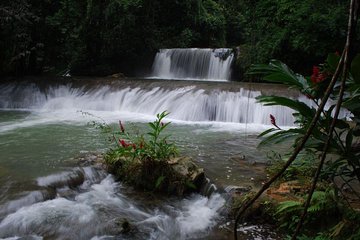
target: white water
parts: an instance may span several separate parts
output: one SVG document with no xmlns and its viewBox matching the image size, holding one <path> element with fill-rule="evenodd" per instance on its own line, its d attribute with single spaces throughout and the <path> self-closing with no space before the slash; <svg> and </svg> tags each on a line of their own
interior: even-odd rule
<svg viewBox="0 0 360 240">
<path fill-rule="evenodd" d="M 202 49 L 193 48 L 189 49 L 161 49 L 157 54 L 154 61 L 151 77 L 163 79 L 185 79 L 208 80 L 212 80 L 225 81 L 230 79 L 231 73 L 231 66 L 234 56 L 230 49 Z"/>
<path fill-rule="evenodd" d="M 184 200 L 171 200 L 171 203 L 165 203 L 154 209 L 150 209 L 138 203 L 124 192 L 125 188 L 119 183 L 115 182 L 112 176 L 109 175 L 98 183 L 94 182 L 90 185 L 85 183 L 74 189 L 56 189 L 56 198 L 46 201 L 40 197 L 29 197 L 9 202 L 7 206 L 18 205 L 15 207 L 4 207 L 10 212 L 0 223 L 0 238 L 4 237 L 29 236 L 51 237 L 51 239 L 101 239 L 105 236 L 121 236 L 119 222 L 123 219 L 127 219 L 133 227 L 137 228 L 138 233 L 130 238 L 135 239 L 176 239 L 199 238 L 207 235 L 209 230 L 214 227 L 219 217 L 219 212 L 226 201 L 218 194 L 214 194 L 209 198 L 198 195 L 194 195 Z M 45 177 L 52 180 L 48 182 L 52 184 L 57 180 L 62 183 L 66 174 L 61 174 Z M 43 186 L 44 179 L 38 179 L 39 187 Z M 84 179 L 95 179 L 89 175 Z M 38 191 L 33 193 L 28 195 L 37 195 Z"/>
<path fill-rule="evenodd" d="M 236 91 L 208 90 L 199 89 L 194 86 L 179 88 L 170 90 L 159 87 L 144 89 L 137 87 L 133 88 L 127 87 L 123 89 L 114 90 L 107 86 L 103 86 L 93 90 L 87 91 L 81 88 L 72 88 L 67 85 L 48 88 L 45 93 L 32 84 L 18 88 L 12 85 L 1 86 L 0 108 L 7 109 L 22 109 L 34 111 L 37 115 L 28 118 L 23 122 L 2 123 L 1 131 L 6 131 L 23 126 L 27 127 L 32 125 L 61 120 L 77 120 L 82 117 L 79 111 L 89 112 L 102 117 L 106 120 L 113 121 L 126 118 L 146 121 L 158 113 L 166 110 L 171 113 L 171 121 L 179 121 L 183 123 L 225 125 L 232 127 L 245 124 L 248 129 L 254 128 L 261 131 L 270 124 L 269 114 L 274 115 L 279 126 L 291 126 L 293 122 L 292 111 L 286 108 L 277 106 L 264 106 L 256 102 L 255 97 L 260 95 L 260 91 L 251 91 L 240 88 Z M 48 114 L 42 118 L 41 114 Z"/>
</svg>

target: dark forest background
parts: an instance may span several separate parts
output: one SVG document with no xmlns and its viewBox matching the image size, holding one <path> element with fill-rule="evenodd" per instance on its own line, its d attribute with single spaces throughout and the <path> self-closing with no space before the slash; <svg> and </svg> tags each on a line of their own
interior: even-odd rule
<svg viewBox="0 0 360 240">
<path fill-rule="evenodd" d="M 0 76 L 16 75 L 61 74 L 69 69 L 73 75 L 84 75 L 103 76 L 119 72 L 129 76 L 146 73 L 150 68 L 156 51 L 160 48 L 207 47 L 227 47 L 240 49 L 236 64 L 236 73 L 241 76 L 252 63 L 265 63 L 270 59 L 275 58 L 285 62 L 295 70 L 305 74 L 310 72 L 313 64 L 321 63 L 329 52 L 341 51 L 344 43 L 346 31 L 348 1 L 334 0 L 305 0 L 301 1 L 279 0 L 264 0 L 260 1 L 248 0 L 58 0 L 2 0 L 0 4 Z"/>
</svg>

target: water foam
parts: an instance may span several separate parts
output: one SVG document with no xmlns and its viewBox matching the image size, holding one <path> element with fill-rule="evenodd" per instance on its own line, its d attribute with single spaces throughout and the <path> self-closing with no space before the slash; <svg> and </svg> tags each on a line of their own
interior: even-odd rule
<svg viewBox="0 0 360 240">
<path fill-rule="evenodd" d="M 293 126 L 293 120 L 292 111 L 286 108 L 278 106 L 264 106 L 256 102 L 255 97 L 260 95 L 260 91 L 251 91 L 240 88 L 234 92 L 218 90 L 207 91 L 193 87 L 166 89 L 159 87 L 144 89 L 137 87 L 114 90 L 104 86 L 91 91 L 87 91 L 81 88 L 74 89 L 67 85 L 49 88 L 45 95 L 40 89 L 35 89 L 31 86 L 31 94 L 26 88 L 19 88 L 9 91 L 3 91 L 4 98 L 0 99 L 0 107 L 11 109 L 29 109 L 35 114 L 15 123 L 2 123 L 0 132 L 38 124 L 47 123 L 74 121 L 89 121 L 80 115 L 79 110 L 100 116 L 106 120 L 115 121 L 126 118 L 138 121 L 147 121 L 158 113 L 166 110 L 171 113 L 171 120 L 180 123 L 215 125 L 237 124 L 238 128 L 244 125 L 247 129 L 251 124 L 257 128 L 261 125 L 270 125 L 269 114 L 275 115 L 279 126 Z M 43 99 L 35 101 L 26 101 L 34 95 L 36 99 Z M 16 98 L 20 93 L 21 99 Z"/>
<path fill-rule="evenodd" d="M 230 79 L 231 73 L 231 66 L 234 56 L 231 49 L 222 48 L 220 49 L 197 49 L 199 48 L 181 49 L 160 49 L 154 60 L 153 69 L 151 76 L 152 78 L 167 79 L 196 80 L 210 80 L 225 81 Z"/>
<path fill-rule="evenodd" d="M 8 215 L 0 222 L 0 237 L 29 236 L 34 235 L 56 239 L 106 239 L 120 235 L 118 221 L 119 218 L 126 218 L 135 226 L 139 232 L 133 238 L 140 239 L 186 239 L 190 237 L 202 237 L 207 235 L 209 230 L 216 225 L 219 215 L 219 211 L 226 201 L 218 194 L 214 194 L 209 198 L 198 195 L 194 195 L 184 200 L 178 200 L 170 204 L 168 203 L 156 209 L 149 209 L 144 206 L 140 207 L 141 206 L 132 199 L 121 193 L 123 188 L 120 184 L 114 181 L 113 177 L 109 175 L 98 184 L 92 184 L 84 193 L 84 189 L 78 192 L 74 199 L 69 199 L 60 197 L 50 200 L 34 203 L 29 206 L 22 207 L 15 212 Z"/>
</svg>

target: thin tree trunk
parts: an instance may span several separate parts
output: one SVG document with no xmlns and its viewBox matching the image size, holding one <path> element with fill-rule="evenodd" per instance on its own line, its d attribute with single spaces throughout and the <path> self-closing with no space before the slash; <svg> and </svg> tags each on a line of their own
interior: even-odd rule
<svg viewBox="0 0 360 240">
<path fill-rule="evenodd" d="M 289 158 L 280 171 L 273 176 L 270 180 L 266 182 L 263 186 L 255 195 L 255 196 L 248 201 L 241 207 L 236 216 L 235 220 L 234 229 L 234 239 L 237 240 L 237 227 L 241 218 L 245 212 L 271 185 L 274 182 L 281 176 L 292 163 L 296 158 L 300 151 L 302 150 L 310 136 L 317 123 L 320 116 L 329 97 L 333 90 L 333 88 L 340 74 L 340 71 L 344 63 L 345 55 L 348 55 L 349 40 L 347 40 L 346 45 L 335 72 L 327 89 L 323 97 L 314 117 L 311 122 L 305 134 L 294 150 L 293 154 Z M 349 22 L 353 23 L 354 20 L 357 20 L 357 14 L 354 18 L 354 10 L 350 10 Z M 350 5 L 350 9 L 354 9 L 354 4 L 357 6 L 359 5 L 359 0 L 352 0 Z M 352 35 L 352 26 L 348 30 L 348 38 L 346 39 L 351 39 Z M 319 165 L 319 168 L 321 168 L 323 164 Z M 347 68 L 345 65 L 344 70 Z M 355 7 L 357 9 L 359 7 Z"/>
<path fill-rule="evenodd" d="M 352 44 L 352 38 L 354 29 L 356 25 L 357 13 L 356 5 L 355 3 L 359 0 L 351 0 L 349 17 L 347 38 L 345 47 L 344 51 L 345 55 L 344 60 L 344 64 L 342 76 L 341 86 L 334 116 L 328 133 L 328 137 L 323 149 L 319 165 L 315 174 L 312 185 L 305 203 L 303 212 L 301 216 L 300 220 L 292 237 L 292 240 L 296 240 L 296 239 L 305 220 L 306 215 L 311 202 L 312 196 L 315 190 L 322 168 L 325 161 L 328 149 L 333 136 L 333 133 L 335 128 L 336 122 L 338 118 L 342 103 L 345 87 L 346 80 L 348 76 L 349 66 L 349 54 Z"/>
</svg>

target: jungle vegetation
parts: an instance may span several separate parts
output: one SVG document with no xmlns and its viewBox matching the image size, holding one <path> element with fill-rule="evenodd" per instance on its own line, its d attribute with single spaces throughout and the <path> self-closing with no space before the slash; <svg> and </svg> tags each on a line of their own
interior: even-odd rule
<svg viewBox="0 0 360 240">
<path fill-rule="evenodd" d="M 191 47 L 239 47 L 240 53 L 237 63 L 237 76 L 243 75 L 252 63 L 265 63 L 274 58 L 281 60 L 300 73 L 307 74 L 311 72 L 311 66 L 320 62 L 329 53 L 342 48 L 346 33 L 347 2 L 335 0 L 309 0 L 301 1 L 279 0 L 275 1 L 265 0 L 260 1 L 240 0 L 86 0 L 61 0 L 57 1 L 43 0 L 2 0 L 0 6 L 0 76 L 11 75 L 61 74 L 68 70 L 74 75 L 104 76 L 120 72 L 129 76 L 140 75 L 149 70 L 155 53 L 160 48 Z"/>
</svg>

